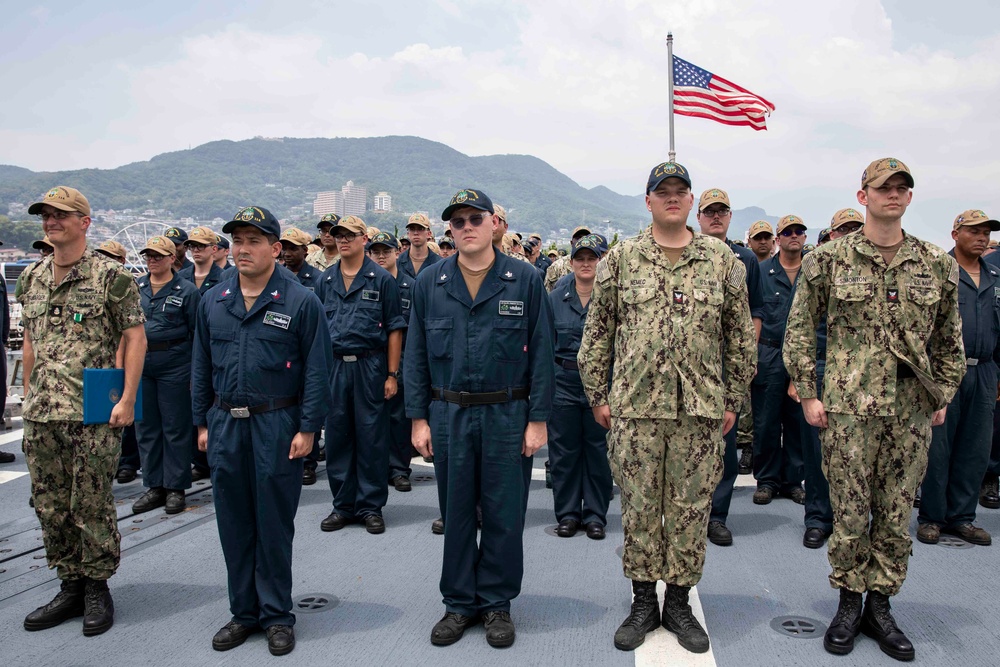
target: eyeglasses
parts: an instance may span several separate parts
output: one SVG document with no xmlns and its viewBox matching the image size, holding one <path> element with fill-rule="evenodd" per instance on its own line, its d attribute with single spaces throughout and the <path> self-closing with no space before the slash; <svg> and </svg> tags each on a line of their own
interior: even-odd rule
<svg viewBox="0 0 1000 667">
<path fill-rule="evenodd" d="M 457 217 L 452 217 L 449 222 L 452 228 L 457 231 L 461 231 L 465 226 L 467 221 L 472 227 L 478 227 L 482 225 L 483 221 L 487 218 L 491 218 L 492 216 L 488 214 L 472 214 L 469 218 Z"/>
<path fill-rule="evenodd" d="M 319 236 L 330 235 L 332 234 L 332 227 L 325 227 L 319 230 Z"/>
<path fill-rule="evenodd" d="M 370 250 L 369 254 L 373 257 L 387 257 L 392 255 L 395 251 L 389 248 L 383 249 L 374 249 Z"/>
<path fill-rule="evenodd" d="M 715 216 L 724 217 L 730 213 L 730 209 L 727 207 L 723 207 L 715 209 L 706 209 L 701 212 L 707 217 L 717 217 Z"/>
<path fill-rule="evenodd" d="M 142 256 L 146 262 L 168 259 L 173 260 L 172 256 L 166 255 L 161 255 L 157 253 L 149 252 L 145 253 L 142 253 Z"/>
<path fill-rule="evenodd" d="M 843 233 L 850 233 L 858 230 L 864 225 L 853 223 L 842 224 L 836 231 Z"/>
<path fill-rule="evenodd" d="M 362 233 L 358 233 L 344 234 L 342 233 L 340 234 L 333 235 L 333 238 L 338 242 L 349 242 L 360 236 L 366 236 Z"/>
<path fill-rule="evenodd" d="M 780 235 L 784 237 L 797 236 L 804 236 L 806 233 L 806 231 L 800 228 L 796 227 L 791 229 L 786 229 L 780 232 Z"/>
<path fill-rule="evenodd" d="M 57 211 L 53 213 L 44 212 L 40 214 L 41 221 L 47 221 L 50 219 L 54 219 L 58 221 L 62 221 L 71 216 L 83 217 L 83 214 L 76 212 Z"/>
</svg>

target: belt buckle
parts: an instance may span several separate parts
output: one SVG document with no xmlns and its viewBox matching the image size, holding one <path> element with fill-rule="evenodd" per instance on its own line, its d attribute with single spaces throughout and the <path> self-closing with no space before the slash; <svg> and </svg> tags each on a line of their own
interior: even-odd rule
<svg viewBox="0 0 1000 667">
<path fill-rule="evenodd" d="M 979 363 L 979 359 L 977 358 L 967 358 L 966 361 L 967 366 L 977 366 Z"/>
<path fill-rule="evenodd" d="M 250 417 L 249 407 L 234 407 L 230 409 L 230 413 L 233 418 L 241 419 L 245 419 Z"/>
<path fill-rule="evenodd" d="M 468 407 L 472 404 L 466 402 L 468 397 L 470 396 L 470 392 L 464 391 L 459 391 L 459 401 L 458 403 L 460 407 Z"/>
<path fill-rule="evenodd" d="M 356 362 L 359 360 L 358 359 L 357 355 L 346 355 L 341 358 L 345 362 Z"/>
</svg>

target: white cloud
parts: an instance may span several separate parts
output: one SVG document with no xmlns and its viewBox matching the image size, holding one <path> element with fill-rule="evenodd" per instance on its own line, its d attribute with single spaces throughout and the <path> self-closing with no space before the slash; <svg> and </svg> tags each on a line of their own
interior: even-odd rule
<svg viewBox="0 0 1000 667">
<path fill-rule="evenodd" d="M 624 193 L 640 192 L 649 166 L 667 157 L 667 30 L 673 30 L 677 55 L 765 96 L 778 106 L 765 134 L 685 117 L 676 119 L 678 158 L 692 169 L 696 186 L 727 187 L 739 205 L 766 202 L 772 214 L 795 211 L 820 228 L 835 208 L 852 204 L 860 171 L 873 158 L 892 154 L 910 164 L 916 175 L 915 217 L 922 201 L 935 202 L 927 222 L 946 226 L 943 211 L 974 206 L 1000 212 L 1000 194 L 987 186 L 1000 178 L 1000 162 L 989 140 L 1000 95 L 1000 34 L 994 31 L 956 57 L 945 42 L 935 47 L 895 46 L 892 22 L 876 0 L 847 0 L 825 5 L 792 1 L 667 3 L 659 0 L 476 3 L 472 10 L 444 0 L 436 3 L 454 16 L 516 15 L 516 38 L 503 41 L 484 33 L 460 42 L 451 33 L 415 34 L 414 41 L 339 54 L 322 29 L 291 33 L 234 25 L 182 40 L 175 56 L 157 64 L 124 62 L 131 81 L 121 117 L 107 120 L 107 136 L 73 136 L 83 165 L 111 166 L 219 138 L 239 139 L 257 135 L 318 136 L 367 136 L 412 134 L 443 142 L 469 154 L 526 153 L 540 157 L 587 186 L 605 184 Z M 67 138 L 39 129 L 35 140 L 52 154 Z M 11 148 L 0 154 L 2 161 L 32 165 Z M 378 44 L 378 25 L 368 39 Z"/>
</svg>

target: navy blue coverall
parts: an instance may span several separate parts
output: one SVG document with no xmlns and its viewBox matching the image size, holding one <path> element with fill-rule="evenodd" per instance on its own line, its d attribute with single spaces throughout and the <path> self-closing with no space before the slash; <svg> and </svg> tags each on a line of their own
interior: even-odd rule
<svg viewBox="0 0 1000 667">
<path fill-rule="evenodd" d="M 304 261 L 298 272 L 293 274 L 301 284 L 314 293 L 319 297 L 320 293 L 319 291 L 321 284 L 322 272 Z M 313 448 L 306 457 L 304 461 L 304 467 L 315 471 L 318 466 L 320 447 L 319 443 L 320 439 L 318 435 L 314 439 Z"/>
<path fill-rule="evenodd" d="M 175 272 L 170 282 L 153 294 L 148 274 L 139 278 L 138 283 L 142 308 L 146 317 L 145 328 L 147 347 L 142 374 L 143 421 L 136 422 L 136 433 L 145 487 L 185 490 L 191 487 L 191 443 L 195 435 L 191 414 L 191 364 L 177 362 L 178 358 L 190 359 L 193 339 L 201 296 L 194 284 L 184 280 Z"/>
<path fill-rule="evenodd" d="M 409 478 L 412 472 L 410 464 L 413 450 L 411 442 L 411 423 L 405 413 L 404 382 L 399 381 L 397 394 L 388 401 L 390 421 L 389 481 L 398 476 Z M 401 312 L 404 322 L 408 323 L 412 296 L 412 290 L 415 280 L 412 276 L 399 270 L 397 264 L 397 274 L 396 279 L 400 300 Z M 405 357 L 405 328 L 402 353 Z M 401 355 L 400 367 L 402 371 L 404 361 Z"/>
<path fill-rule="evenodd" d="M 1000 270 L 979 258 L 980 282 L 978 288 L 966 270 L 961 267 L 958 288 L 959 305 L 967 365 L 967 370 L 956 395 L 948 406 L 944 425 L 933 427 L 926 474 L 921 490 L 921 503 L 918 515 L 918 523 L 933 523 L 941 527 L 952 528 L 975 521 L 981 483 L 989 464 L 992 441 L 993 415 L 996 404 L 998 377 L 997 363 L 1000 359 L 998 332 L 1000 328 Z"/>
<path fill-rule="evenodd" d="M 413 279 L 418 275 L 410 258 L 410 250 L 405 250 L 397 257 L 397 271 L 406 275 Z M 428 255 L 421 266 L 420 273 L 428 268 L 442 261 L 442 257 L 428 248 Z"/>
<path fill-rule="evenodd" d="M 210 289 L 221 282 L 226 278 L 226 270 L 220 267 L 213 262 L 208 274 L 205 278 L 198 290 L 203 295 Z M 177 272 L 177 276 L 197 286 L 195 282 L 195 266 L 193 263 Z"/>
<path fill-rule="evenodd" d="M 737 450 L 737 426 L 735 425 L 724 437 L 725 447 L 723 459 L 723 475 L 713 494 L 710 521 L 719 521 L 726 524 L 732 500 L 734 486 L 739 470 Z M 746 279 L 751 317 L 763 319 L 764 309 L 764 294 L 759 263 L 753 252 L 746 248 L 738 246 L 727 240 L 727 244 L 736 256 L 742 261 L 746 268 Z M 737 414 L 737 425 L 739 420 L 739 414 Z"/>
<path fill-rule="evenodd" d="M 222 283 L 204 295 L 198 314 L 192 365 L 194 425 L 208 427 L 208 452 L 220 537 L 227 566 L 230 604 L 233 620 L 245 626 L 293 625 L 291 560 L 294 520 L 302 488 L 303 459 L 289 459 L 291 442 L 296 433 L 319 433 L 331 402 L 329 379 L 331 363 L 330 343 L 319 298 L 276 267 L 265 289 L 247 313 L 240 290 L 238 272 L 230 272 Z M 262 410 L 244 418 L 235 416 L 227 405 Z"/>
<path fill-rule="evenodd" d="M 554 324 L 555 388 L 550 416 L 547 423 L 549 456 L 556 520 L 573 519 L 584 524 L 595 522 L 605 527 L 607 511 L 611 500 L 613 484 L 607 452 L 607 431 L 596 421 L 584 391 L 577 362 L 588 307 L 582 305 L 574 279 L 563 290 L 554 290 L 549 295 Z"/>
<path fill-rule="evenodd" d="M 758 488 L 769 487 L 779 494 L 787 494 L 796 487 L 801 487 L 804 474 L 802 443 L 804 417 L 801 406 L 787 395 L 790 378 L 781 359 L 787 318 L 794 293 L 794 285 L 790 282 L 777 254 L 759 264 L 764 295 L 765 310 L 758 347 L 758 372 L 751 385 L 751 397 L 754 420 L 754 451 L 753 468 Z"/>
<path fill-rule="evenodd" d="M 333 510 L 350 521 L 380 515 L 388 497 L 389 441 L 389 413 L 384 396 L 384 388 L 388 375 L 387 348 L 389 333 L 403 329 L 406 324 L 402 317 L 396 280 L 366 255 L 360 268 L 349 289 L 345 292 L 341 261 L 331 267 L 323 274 L 321 292 L 334 358 L 330 382 L 335 400 L 330 410 L 326 425 L 327 474 L 333 497 Z"/>
<path fill-rule="evenodd" d="M 445 525 L 444 549 L 440 587 L 447 611 L 471 617 L 489 611 L 509 611 L 510 603 L 520 592 L 523 569 L 523 544 L 524 508 L 529 487 L 525 482 L 525 463 L 532 459 L 522 455 L 523 438 L 528 422 L 541 422 L 549 419 L 554 383 L 554 367 L 551 308 L 536 268 L 508 257 L 494 248 L 495 261 L 473 300 L 458 267 L 456 254 L 435 265 L 433 272 L 422 273 L 414 288 L 404 373 L 407 417 L 429 421 L 440 504 Z M 484 405 L 465 406 L 432 398 L 432 390 L 477 393 L 506 391 L 509 397 L 514 389 L 529 391 L 529 398 Z M 477 546 L 476 502 L 481 503 L 483 522 L 481 536 Z"/>
</svg>

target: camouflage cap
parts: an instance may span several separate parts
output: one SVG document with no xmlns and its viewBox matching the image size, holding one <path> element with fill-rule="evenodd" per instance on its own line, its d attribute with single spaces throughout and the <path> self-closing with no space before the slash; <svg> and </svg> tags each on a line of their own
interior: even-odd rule
<svg viewBox="0 0 1000 667">
<path fill-rule="evenodd" d="M 779 219 L 776 232 L 779 234 L 785 229 L 791 226 L 801 226 L 807 229 L 807 227 L 800 217 L 793 215 L 787 215 Z"/>
<path fill-rule="evenodd" d="M 286 242 L 302 247 L 308 246 L 312 241 L 311 235 L 295 227 L 291 227 L 283 231 L 280 237 L 280 241 L 284 244 Z"/>
<path fill-rule="evenodd" d="M 83 194 L 74 188 L 63 186 L 58 186 L 49 190 L 42 196 L 41 201 L 32 203 L 27 210 L 30 215 L 41 214 L 43 206 L 48 205 L 59 210 L 79 213 L 85 216 L 89 216 L 91 212 L 89 202 Z"/>
<path fill-rule="evenodd" d="M 496 204 L 494 206 L 494 212 L 500 220 L 506 224 L 507 222 L 507 216 L 505 208 L 502 205 Z"/>
<path fill-rule="evenodd" d="M 836 211 L 831 220 L 830 226 L 832 230 L 836 230 L 844 224 L 853 223 L 858 223 L 863 225 L 865 221 L 864 215 L 852 208 L 844 208 Z"/>
<path fill-rule="evenodd" d="M 147 242 L 139 254 L 144 254 L 151 252 L 164 256 L 173 256 L 176 252 L 176 247 L 172 240 L 164 236 L 154 236 L 147 240 Z"/>
<path fill-rule="evenodd" d="M 491 214 L 495 213 L 494 205 L 488 196 L 484 193 L 480 191 L 472 189 L 463 189 L 456 193 L 451 199 L 448 206 L 444 210 L 441 217 L 442 221 L 448 221 L 454 211 L 463 207 L 470 207 L 485 211 Z"/>
<path fill-rule="evenodd" d="M 762 220 L 757 220 L 750 227 L 748 233 L 748 238 L 754 238 L 758 235 L 764 233 L 774 235 L 773 229 L 769 222 Z"/>
<path fill-rule="evenodd" d="M 664 162 L 654 167 L 651 171 L 647 182 L 646 191 L 647 196 L 652 191 L 656 189 L 660 183 L 668 178 L 676 178 L 684 182 L 688 187 L 692 187 L 689 172 L 680 164 L 673 162 Z"/>
<path fill-rule="evenodd" d="M 185 245 L 195 244 L 201 246 L 217 245 L 218 241 L 218 235 L 208 227 L 204 226 L 197 226 L 188 233 L 188 238 L 184 242 Z"/>
<path fill-rule="evenodd" d="M 335 234 L 336 230 L 340 229 L 357 234 L 367 234 L 367 226 L 363 220 L 356 216 L 350 215 L 340 219 L 331 231 L 331 234 Z"/>
<path fill-rule="evenodd" d="M 323 215 L 317 225 L 317 229 L 322 229 L 324 225 L 329 225 L 333 226 L 339 223 L 341 217 L 334 213 L 328 213 Z"/>
<path fill-rule="evenodd" d="M 38 250 L 42 250 L 43 248 L 47 248 L 54 251 L 54 247 L 49 240 L 46 235 L 43 239 L 37 240 L 32 243 L 32 248 Z"/>
<path fill-rule="evenodd" d="M 698 209 L 699 213 L 712 204 L 719 203 L 723 204 L 727 207 L 731 208 L 730 201 L 728 195 L 724 190 L 714 188 L 704 191 L 701 195 L 699 202 Z"/>
<path fill-rule="evenodd" d="M 399 249 L 399 244 L 397 239 L 393 234 L 383 231 L 378 231 L 375 235 L 371 237 L 370 246 L 381 245 L 394 249 Z"/>
<path fill-rule="evenodd" d="M 447 246 L 451 248 L 455 248 L 453 238 L 446 236 L 442 236 L 444 237 L 439 238 L 437 242 L 439 247 Z"/>
<path fill-rule="evenodd" d="M 408 219 L 406 226 L 407 228 L 412 225 L 416 225 L 425 229 L 430 229 L 430 222 L 427 216 L 422 213 L 413 213 Z"/>
<path fill-rule="evenodd" d="M 914 187 L 914 180 L 910 171 L 906 165 L 901 161 L 894 158 L 883 158 L 872 161 L 862 174 L 861 183 L 861 189 L 871 186 L 877 188 L 884 184 L 886 180 L 896 173 L 900 173 L 904 175 L 909 187 Z"/>
<path fill-rule="evenodd" d="M 121 259 L 125 259 L 127 256 L 127 252 L 125 248 L 121 243 L 111 240 L 105 240 L 97 247 L 96 251 Z"/>
<path fill-rule="evenodd" d="M 232 220 L 223 225 L 223 233 L 230 234 L 239 227 L 254 226 L 265 234 L 270 234 L 276 237 L 280 237 L 281 231 L 279 222 L 268 209 L 256 206 L 248 206 L 237 211 Z"/>
<path fill-rule="evenodd" d="M 953 225 L 953 231 L 965 226 L 975 226 L 984 224 L 988 224 L 991 231 L 1000 231 L 1000 222 L 994 219 L 990 219 L 984 211 L 977 209 L 970 209 L 965 211 L 955 218 Z"/>
</svg>

